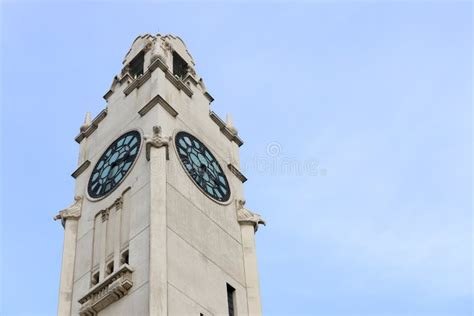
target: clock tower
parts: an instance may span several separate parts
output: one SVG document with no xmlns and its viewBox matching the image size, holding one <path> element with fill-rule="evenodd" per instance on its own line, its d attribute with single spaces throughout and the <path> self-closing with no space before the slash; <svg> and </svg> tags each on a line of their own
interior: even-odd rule
<svg viewBox="0 0 474 316">
<path fill-rule="evenodd" d="M 88 114 L 75 140 L 79 145 L 78 167 L 72 174 L 76 181 L 73 203 L 54 217 L 64 226 L 64 241 L 60 285 L 58 315 L 104 316 L 129 315 L 261 315 L 261 308 L 254 234 L 263 220 L 245 207 L 243 184 L 247 179 L 239 170 L 239 148 L 243 143 L 229 117 L 224 121 L 209 108 L 213 99 L 207 90 L 203 80 L 196 72 L 194 61 L 180 37 L 147 34 L 136 38 L 123 61 L 123 70 L 114 77 L 110 89 L 104 96 L 107 106 L 92 120 Z"/>
</svg>

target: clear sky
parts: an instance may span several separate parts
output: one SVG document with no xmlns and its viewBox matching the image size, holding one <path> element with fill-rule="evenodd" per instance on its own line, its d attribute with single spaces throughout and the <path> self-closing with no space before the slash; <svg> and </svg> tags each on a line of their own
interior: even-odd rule
<svg viewBox="0 0 474 316">
<path fill-rule="evenodd" d="M 56 311 L 62 248 L 63 229 L 51 217 L 72 202 L 74 180 L 69 176 L 76 167 L 78 147 L 74 140 L 86 111 L 96 114 L 106 105 L 102 98 L 121 67 L 122 59 L 136 36 L 145 33 L 172 33 L 183 37 L 211 94 L 216 98 L 211 108 L 223 117 L 230 112 L 245 144 L 241 149 L 242 169 L 249 180 L 246 184 L 247 207 L 262 214 L 269 224 L 256 233 L 264 315 L 471 315 L 473 311 L 472 260 L 472 3 L 465 1 L 437 1 L 235 2 L 97 2 L 34 2 L 12 1 L 1 4 L 1 161 L 1 315 L 53 315 Z"/>
</svg>

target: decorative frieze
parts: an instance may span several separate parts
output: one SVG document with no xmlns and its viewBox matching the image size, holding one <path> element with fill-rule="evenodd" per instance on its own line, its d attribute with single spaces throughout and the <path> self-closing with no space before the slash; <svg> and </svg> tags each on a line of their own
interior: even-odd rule
<svg viewBox="0 0 474 316">
<path fill-rule="evenodd" d="M 126 295 L 133 285 L 132 277 L 133 269 L 127 264 L 123 264 L 120 269 L 106 278 L 100 283 L 95 286 L 85 295 L 78 301 L 82 306 L 79 311 L 79 316 L 94 316 L 111 304 Z"/>
</svg>

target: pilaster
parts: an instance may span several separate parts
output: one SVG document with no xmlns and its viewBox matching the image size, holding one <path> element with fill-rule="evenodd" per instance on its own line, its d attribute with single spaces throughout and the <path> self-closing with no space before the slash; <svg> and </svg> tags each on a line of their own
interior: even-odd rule
<svg viewBox="0 0 474 316">
<path fill-rule="evenodd" d="M 123 202 L 123 193 L 115 202 L 113 207 L 115 214 L 115 223 L 114 225 L 116 229 L 115 228 L 114 245 L 113 244 L 114 252 L 114 260 L 113 258 L 114 263 L 114 267 L 120 267 L 121 263 L 120 261 L 121 253 L 121 243 L 120 245 L 121 237 L 121 226 Z"/>
<path fill-rule="evenodd" d="M 81 215 L 82 203 L 82 197 L 76 196 L 75 201 L 71 206 L 61 211 L 54 217 L 55 221 L 60 219 L 64 228 L 64 235 L 63 254 L 61 270 L 58 309 L 58 315 L 62 316 L 71 315 L 72 297 L 74 273 L 74 267 L 76 251 L 76 243 L 78 228 L 78 221 Z"/>
<path fill-rule="evenodd" d="M 166 195 L 166 167 L 168 143 L 161 135 L 161 127 L 153 127 L 154 135 L 146 140 L 146 154 L 150 164 L 150 223 L 149 227 L 150 237 L 150 245 L 149 298 L 149 312 L 151 316 L 167 315 L 167 303 L 168 299 L 167 286 L 167 224 L 166 208 L 167 206 Z"/>
<path fill-rule="evenodd" d="M 237 218 L 241 228 L 244 265 L 247 290 L 247 296 L 249 315 L 254 316 L 262 315 L 258 269 L 256 252 L 255 235 L 259 224 L 265 224 L 265 221 L 259 215 L 252 212 L 244 207 L 245 201 L 241 200 L 237 202 Z"/>
</svg>

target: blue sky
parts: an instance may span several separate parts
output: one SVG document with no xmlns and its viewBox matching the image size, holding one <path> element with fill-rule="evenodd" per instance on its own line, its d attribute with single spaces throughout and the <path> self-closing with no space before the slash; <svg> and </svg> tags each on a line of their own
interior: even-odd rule
<svg viewBox="0 0 474 316">
<path fill-rule="evenodd" d="M 74 180 L 69 176 L 76 166 L 78 147 L 73 140 L 87 110 L 95 115 L 106 105 L 102 99 L 136 35 L 147 33 L 173 33 L 183 38 L 196 62 L 196 68 L 216 100 L 211 108 L 222 116 L 230 112 L 245 144 L 241 149 L 243 171 L 250 180 L 246 183 L 247 206 L 263 215 L 269 224 L 258 231 L 257 241 L 264 315 L 471 315 L 473 311 L 472 258 L 472 3 L 465 1 L 416 1 L 258 2 L 119 2 L 35 2 L 13 1 L 1 3 L 1 137 L 2 147 L 0 315 L 53 315 L 56 310 L 63 230 L 51 217 L 72 201 Z"/>
</svg>

